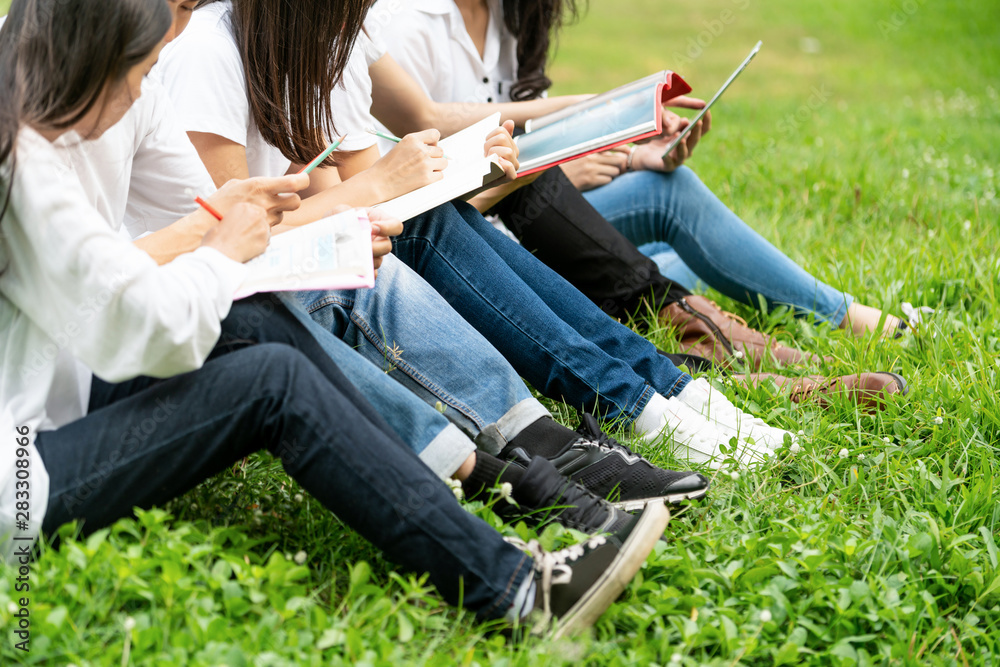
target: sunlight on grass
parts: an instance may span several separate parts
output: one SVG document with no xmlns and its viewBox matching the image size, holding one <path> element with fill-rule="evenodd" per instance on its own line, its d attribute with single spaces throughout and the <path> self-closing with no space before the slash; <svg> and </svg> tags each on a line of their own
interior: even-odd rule
<svg viewBox="0 0 1000 667">
<path fill-rule="evenodd" d="M 552 73 L 557 93 L 599 91 L 667 67 L 681 73 L 701 96 L 708 97 L 759 38 L 765 49 L 715 109 L 714 126 L 689 164 L 745 221 L 817 276 L 867 303 L 898 314 L 902 301 L 936 310 L 914 335 L 899 341 L 858 340 L 775 313 L 768 315 L 712 294 L 756 326 L 830 359 L 814 371 L 836 376 L 861 370 L 895 370 L 910 380 L 911 392 L 874 416 L 841 401 L 828 410 L 798 406 L 762 388 L 730 397 L 773 424 L 804 434 L 804 448 L 757 469 L 716 475 L 710 498 L 679 515 L 635 582 L 598 624 L 593 635 L 571 645 L 532 640 L 515 646 L 485 632 L 469 615 L 447 608 L 424 580 L 399 572 L 291 483 L 272 460 L 257 456 L 168 506 L 176 520 L 157 510 L 82 540 L 65 528 L 60 550 L 47 549 L 35 568 L 32 653 L 15 653 L 9 640 L 0 644 L 0 663 L 119 665 L 130 619 L 131 664 L 169 665 L 426 664 L 600 664 L 723 665 L 986 664 L 1000 652 L 1000 505 L 996 501 L 1000 355 L 998 274 L 1000 159 L 1000 5 L 994 2 L 865 2 L 813 3 L 737 0 L 593 0 L 588 16 L 562 36 Z M 0 627 L 9 627 L 14 577 L 0 573 Z M 666 350 L 674 345 L 665 331 L 654 328 L 650 338 Z M 659 449 L 648 454 L 662 465 L 685 465 Z M 549 404 L 561 421 L 576 426 L 572 410 Z M 470 510 L 500 526 L 489 509 L 477 504 Z M 565 539 L 557 529 L 545 539 Z"/>
</svg>

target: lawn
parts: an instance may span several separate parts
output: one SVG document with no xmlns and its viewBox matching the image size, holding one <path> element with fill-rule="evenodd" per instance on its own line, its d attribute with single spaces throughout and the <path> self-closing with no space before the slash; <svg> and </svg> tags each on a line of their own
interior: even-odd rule
<svg viewBox="0 0 1000 667">
<path fill-rule="evenodd" d="M 834 376 L 859 370 L 896 370 L 910 379 L 911 393 L 872 417 L 840 402 L 827 411 L 798 407 L 764 389 L 735 397 L 743 406 L 778 426 L 805 433 L 805 449 L 757 468 L 716 476 L 711 496 L 676 518 L 637 579 L 586 638 L 556 644 L 536 639 L 511 644 L 442 602 L 423 579 L 398 571 L 289 482 L 271 460 L 256 457 L 174 503 L 81 540 L 65 528 L 59 549 L 46 548 L 31 573 L 32 647 L 26 655 L 15 650 L 8 631 L 0 645 L 0 663 L 103 665 L 311 665 L 315 664 L 556 665 L 994 664 L 1000 649 L 1000 504 L 996 503 L 1000 409 L 998 386 L 1000 124 L 1000 5 L 986 0 L 812 3 L 740 0 L 594 0 L 585 18 L 563 34 L 552 74 L 558 93 L 602 90 L 665 67 L 680 72 L 701 96 L 709 96 L 758 38 L 765 42 L 761 54 L 715 109 L 714 126 L 689 163 L 709 186 L 753 227 L 820 278 L 868 303 L 898 313 L 902 302 L 934 309 L 914 335 L 897 342 L 854 338 L 776 313 L 765 315 L 718 298 L 757 326 L 832 359 L 817 371 Z M 10 627 L 15 575 L 0 572 L 0 626 Z M 682 465 L 660 450 L 647 455 L 663 465 Z M 550 544 L 570 537 L 552 528 L 541 537 Z M 653 330 L 654 341 L 669 349 L 668 332 Z M 575 415 L 561 407 L 559 416 L 575 427 Z M 498 524 L 487 507 L 469 509 Z"/>
</svg>

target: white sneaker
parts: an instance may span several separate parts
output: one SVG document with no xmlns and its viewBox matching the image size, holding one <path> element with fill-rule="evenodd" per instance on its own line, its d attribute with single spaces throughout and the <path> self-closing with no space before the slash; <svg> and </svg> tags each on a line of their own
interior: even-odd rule
<svg viewBox="0 0 1000 667">
<path fill-rule="evenodd" d="M 657 427 L 637 433 L 645 442 L 650 443 L 665 438 L 673 444 L 672 453 L 681 458 L 685 458 L 694 463 L 706 464 L 715 469 L 721 468 L 727 458 L 732 457 L 744 464 L 762 462 L 771 450 L 762 443 L 736 441 L 736 451 L 731 453 L 723 452 L 720 446 L 725 445 L 728 451 L 731 437 L 706 418 L 676 397 L 668 399 L 660 399 L 657 405 L 659 416 Z"/>
<path fill-rule="evenodd" d="M 757 442 L 765 445 L 771 450 L 776 450 L 784 445 L 785 435 L 791 436 L 793 444 L 797 439 L 790 432 L 770 426 L 759 418 L 742 411 L 729 401 L 721 391 L 715 390 L 704 377 L 690 381 L 677 397 L 683 403 L 713 423 L 727 438 L 736 437 L 738 441 L 745 442 L 752 438 Z"/>
</svg>

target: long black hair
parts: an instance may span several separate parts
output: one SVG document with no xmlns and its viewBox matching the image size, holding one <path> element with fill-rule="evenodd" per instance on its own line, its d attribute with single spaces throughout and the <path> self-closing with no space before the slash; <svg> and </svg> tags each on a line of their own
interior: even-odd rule
<svg viewBox="0 0 1000 667">
<path fill-rule="evenodd" d="M 232 0 L 232 27 L 243 65 L 251 116 L 265 142 L 279 149 L 284 157 L 296 163 L 306 164 L 326 148 L 327 139 L 335 135 L 332 110 L 331 91 L 341 80 L 368 11 L 376 0 Z M 332 155 L 323 165 L 332 166 L 335 161 Z M 201 0 L 199 7 L 219 0 Z"/>
<path fill-rule="evenodd" d="M 0 30 L 0 165 L 7 173 L 0 219 L 8 208 L 16 164 L 15 147 L 21 125 L 54 130 L 67 128 L 78 122 L 94 108 L 106 88 L 121 83 L 132 68 L 146 59 L 163 39 L 173 22 L 166 0 L 13 0 L 7 20 Z"/>
<path fill-rule="evenodd" d="M 511 98 L 516 101 L 533 99 L 539 96 L 551 86 L 552 82 L 545 74 L 551 43 L 561 27 L 579 16 L 576 0 L 503 0 L 504 20 L 507 28 L 517 39 L 517 56 L 518 64 L 517 79 L 511 90 Z"/>
</svg>

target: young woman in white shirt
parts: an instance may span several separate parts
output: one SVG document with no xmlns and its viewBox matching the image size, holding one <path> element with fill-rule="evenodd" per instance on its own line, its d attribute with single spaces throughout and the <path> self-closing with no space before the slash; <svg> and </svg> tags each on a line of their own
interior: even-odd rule
<svg viewBox="0 0 1000 667">
<path fill-rule="evenodd" d="M 0 356 L 5 359 L 0 386 L 0 547 L 2 561 L 25 563 L 40 526 L 47 532 L 75 518 L 89 531 L 128 515 L 134 506 L 147 507 L 173 498 L 253 451 L 267 447 L 310 493 L 404 567 L 427 572 L 448 601 L 462 604 L 484 618 L 523 619 L 535 606 L 561 617 L 556 632 L 568 632 L 592 623 L 637 570 L 666 525 L 666 510 L 652 503 L 617 539 L 593 538 L 574 550 L 548 554 L 529 544 L 530 558 L 458 506 L 450 492 L 400 441 L 347 382 L 287 345 L 262 344 L 236 348 L 215 345 L 221 323 L 245 271 L 240 263 L 262 252 L 270 235 L 266 210 L 253 204 L 235 203 L 205 235 L 201 247 L 162 266 L 114 233 L 88 202 L 78 181 L 51 144 L 69 131 L 91 141 L 115 125 L 141 93 L 141 82 L 155 61 L 172 20 L 164 0 L 15 0 L 0 36 Z M 119 386 L 86 415 L 75 375 L 81 362 Z M 551 582 L 551 570 L 566 569 L 576 588 Z M 279 182 L 290 193 L 306 185 L 307 177 L 290 177 Z"/>
<path fill-rule="evenodd" d="M 719 446 L 736 436 L 740 444 L 737 460 L 760 460 L 789 435 L 739 411 L 703 381 L 692 382 L 642 337 L 608 318 L 586 298 L 517 245 L 502 237 L 472 208 L 456 202 L 407 221 L 402 234 L 393 240 L 394 253 L 424 278 L 510 361 L 516 370 L 543 394 L 629 422 L 644 439 L 667 439 L 678 455 L 719 466 L 726 457 Z M 298 117 L 304 112 L 291 100 L 318 106 L 310 114 L 321 120 L 334 115 L 330 102 L 333 85 L 343 70 L 361 27 L 330 16 L 331 12 L 356 10 L 315 0 L 293 6 L 274 0 L 238 0 L 231 2 L 210 2 L 196 11 L 190 28 L 164 52 L 158 71 L 191 138 L 217 183 L 262 167 L 286 171 L 305 161 L 336 129 L 325 124 L 322 134 Z M 347 203 L 372 205 L 389 182 L 378 162 L 341 184 L 335 168 L 314 171 L 311 198 L 329 203 L 354 191 Z M 442 166 L 435 133 L 405 138 L 388 156 L 402 149 L 416 157 L 415 179 L 400 171 L 393 182 L 408 181 L 413 188 Z M 304 64 L 318 58 L 334 70 L 311 74 Z M 505 133 L 495 136 L 497 149 L 511 150 L 510 137 Z M 327 25 L 344 26 L 337 35 L 327 34 Z M 286 43 L 288 34 L 296 34 L 295 51 Z M 284 91 L 277 99 L 267 91 Z"/>
</svg>

